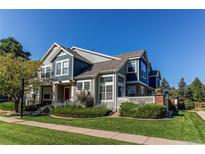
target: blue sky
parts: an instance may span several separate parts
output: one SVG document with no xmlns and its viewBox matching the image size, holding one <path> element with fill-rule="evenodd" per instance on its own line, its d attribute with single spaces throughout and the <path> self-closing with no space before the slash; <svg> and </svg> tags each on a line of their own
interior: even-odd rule
<svg viewBox="0 0 205 154">
<path fill-rule="evenodd" d="M 113 55 L 125 52 L 141 49 L 146 49 L 154 69 L 160 69 L 162 76 L 168 80 L 171 86 L 176 86 L 180 78 L 184 77 L 186 82 L 190 83 L 195 77 L 199 77 L 205 84 L 205 28 L 205 10 L 0 10 L 0 38 L 5 38 L 9 36 L 13 36 L 23 44 L 25 50 L 32 52 L 32 59 L 40 59 L 42 55 L 43 55 L 54 41 L 67 47 L 76 46 L 89 49 Z"/>
</svg>

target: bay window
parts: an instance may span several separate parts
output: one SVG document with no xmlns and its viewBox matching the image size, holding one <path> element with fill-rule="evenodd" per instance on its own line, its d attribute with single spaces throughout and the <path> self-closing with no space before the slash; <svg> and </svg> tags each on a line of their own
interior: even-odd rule
<svg viewBox="0 0 205 154">
<path fill-rule="evenodd" d="M 113 76 L 111 75 L 104 75 L 106 76 L 101 76 L 100 79 L 100 100 L 104 101 L 108 101 L 113 100 Z"/>
</svg>

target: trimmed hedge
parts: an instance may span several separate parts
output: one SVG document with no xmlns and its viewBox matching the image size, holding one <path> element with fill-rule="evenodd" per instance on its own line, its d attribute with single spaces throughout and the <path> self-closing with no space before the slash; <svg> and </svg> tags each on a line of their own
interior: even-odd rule
<svg viewBox="0 0 205 154">
<path fill-rule="evenodd" d="M 140 105 L 136 104 L 135 104 L 131 102 L 125 102 L 121 104 L 120 107 L 120 116 L 129 117 L 133 117 L 135 113 L 135 112 L 136 111 L 132 110 L 136 108 Z"/>
<path fill-rule="evenodd" d="M 58 107 L 53 109 L 52 112 L 54 115 L 59 116 L 67 117 L 80 118 L 88 118 L 99 117 L 108 116 L 110 114 L 111 110 L 104 107 L 88 107 L 90 108 L 86 107 L 69 106 L 66 106 L 62 107 Z"/>
<path fill-rule="evenodd" d="M 155 104 L 143 104 L 145 105 L 139 104 L 135 104 L 130 102 L 126 102 L 121 104 L 120 115 L 123 116 L 136 118 L 153 119 L 164 118 L 166 115 L 166 107 L 164 106 L 159 105 Z"/>
<path fill-rule="evenodd" d="M 9 111 L 14 111 L 15 109 L 15 103 L 13 102 L 2 102 L 4 103 L 0 103 L 0 110 Z"/>
</svg>

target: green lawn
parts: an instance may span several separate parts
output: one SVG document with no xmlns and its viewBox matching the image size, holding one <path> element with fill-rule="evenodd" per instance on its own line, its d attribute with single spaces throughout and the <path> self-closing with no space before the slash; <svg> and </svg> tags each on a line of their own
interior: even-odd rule
<svg viewBox="0 0 205 154">
<path fill-rule="evenodd" d="M 116 140 L 106 139 L 81 135 L 73 133 L 70 133 L 58 131 L 35 127 L 18 125 L 14 124 L 10 124 L 2 122 L 0 122 L 0 144 L 8 144 L 6 145 L 13 144 L 21 144 L 44 145 L 55 145 L 53 144 L 62 145 L 66 144 L 85 145 L 106 144 L 110 145 L 111 144 L 130 144 L 132 143 L 121 142 Z"/>
<path fill-rule="evenodd" d="M 183 140 L 194 142 L 205 143 L 205 121 L 202 120 L 196 113 L 190 112 L 184 112 L 172 119 L 168 120 L 164 119 L 165 120 L 140 120 L 124 118 L 100 118 L 78 119 L 60 119 L 47 116 L 34 116 L 26 117 L 23 119 L 45 122 L 59 124 L 76 126 L 80 127 L 93 128 L 97 129 L 108 130 L 133 134 L 137 134 L 150 136 L 166 138 L 168 139 Z"/>
<path fill-rule="evenodd" d="M 0 110 L 9 111 L 14 111 L 15 107 L 15 104 L 12 102 L 6 102 L 4 103 L 0 103 Z"/>
</svg>

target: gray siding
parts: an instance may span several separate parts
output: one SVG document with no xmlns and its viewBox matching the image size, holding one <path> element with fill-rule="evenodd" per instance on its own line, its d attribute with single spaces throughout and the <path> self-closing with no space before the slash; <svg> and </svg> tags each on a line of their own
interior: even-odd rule
<svg viewBox="0 0 205 154">
<path fill-rule="evenodd" d="M 72 80 L 73 75 L 73 71 L 72 67 L 73 67 L 72 65 L 73 61 L 73 57 L 71 55 L 67 54 L 65 55 L 60 55 L 55 58 L 52 63 L 53 78 L 54 81 L 59 81 L 68 80 Z M 69 74 L 67 75 L 60 76 L 56 76 L 55 73 L 56 69 L 55 71 L 55 66 L 57 61 L 66 60 L 69 59 Z"/>
<path fill-rule="evenodd" d="M 127 63 L 123 65 L 119 71 L 119 73 L 124 75 L 125 77 L 127 73 Z"/>
</svg>

